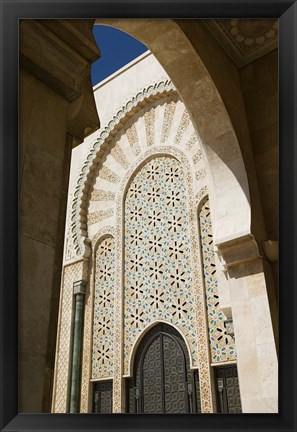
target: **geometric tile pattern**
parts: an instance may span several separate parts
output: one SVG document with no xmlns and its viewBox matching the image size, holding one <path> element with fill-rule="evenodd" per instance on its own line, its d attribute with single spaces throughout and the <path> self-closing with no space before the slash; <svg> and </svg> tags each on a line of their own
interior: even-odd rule
<svg viewBox="0 0 297 432">
<path fill-rule="evenodd" d="M 195 303 L 193 293 L 193 283 L 190 254 L 189 225 L 189 218 L 186 204 L 188 200 L 183 171 L 180 163 L 172 157 L 164 156 L 151 160 L 139 171 L 130 184 L 126 197 L 125 206 L 125 260 L 124 315 L 124 374 L 128 374 L 128 360 L 133 346 L 138 336 L 142 330 L 154 321 L 162 319 L 177 326 L 187 339 L 191 352 L 194 366 L 198 366 L 197 336 L 195 322 Z"/>
<path fill-rule="evenodd" d="M 114 277 L 115 257 L 114 238 L 108 237 L 101 241 L 98 247 L 96 254 L 95 281 L 94 304 L 93 329 L 92 362 L 92 379 L 110 378 L 113 374 L 113 346 L 114 342 L 113 338 L 114 334 Z"/>
<path fill-rule="evenodd" d="M 199 215 L 200 237 L 202 252 L 203 268 L 205 283 L 207 307 L 207 315 L 209 331 L 209 335 L 211 354 L 211 359 L 212 363 L 216 363 L 234 360 L 236 360 L 235 343 L 234 338 L 226 334 L 226 330 L 224 324 L 226 317 L 220 309 L 216 271 L 215 258 L 213 246 L 213 238 L 209 202 L 207 199 L 200 208 Z"/>
<path fill-rule="evenodd" d="M 93 324 L 94 295 L 95 289 L 95 283 L 96 263 L 94 258 L 94 263 L 91 270 L 89 268 L 88 281 L 89 290 L 86 293 L 85 303 L 84 324 L 83 349 L 82 354 L 81 390 L 80 405 L 80 413 L 88 413 L 90 408 L 89 406 L 90 384 L 90 380 L 92 377 L 92 368 Z M 94 237 L 93 249 L 95 252 L 103 239 L 109 237 L 114 238 L 114 228 L 107 224 L 104 228 L 100 229 Z"/>
</svg>

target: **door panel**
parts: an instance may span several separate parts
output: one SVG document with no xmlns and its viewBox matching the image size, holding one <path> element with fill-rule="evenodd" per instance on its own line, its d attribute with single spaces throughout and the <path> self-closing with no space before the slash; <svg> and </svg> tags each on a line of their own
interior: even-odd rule
<svg viewBox="0 0 297 432">
<path fill-rule="evenodd" d="M 231 366 L 221 367 L 216 368 L 216 378 L 218 402 L 218 411 L 221 413 L 242 413 L 240 395 L 238 377 L 236 364 Z"/>
<path fill-rule="evenodd" d="M 112 413 L 112 391 L 113 393 L 112 384 L 112 380 L 108 381 L 98 382 L 94 383 L 94 389 L 93 412 L 95 413 L 99 413 L 103 414 Z"/>
<path fill-rule="evenodd" d="M 163 413 L 162 386 L 162 374 L 161 367 L 162 369 L 161 348 L 161 339 L 158 335 L 149 346 L 144 356 L 143 362 L 142 379 L 141 385 L 143 406 L 142 412 L 147 413 Z"/>
<path fill-rule="evenodd" d="M 188 405 L 188 401 L 186 383 L 186 372 L 184 355 L 181 348 L 175 340 L 166 335 L 162 335 L 163 343 L 164 374 L 165 411 L 167 413 L 189 413 Z"/>
</svg>

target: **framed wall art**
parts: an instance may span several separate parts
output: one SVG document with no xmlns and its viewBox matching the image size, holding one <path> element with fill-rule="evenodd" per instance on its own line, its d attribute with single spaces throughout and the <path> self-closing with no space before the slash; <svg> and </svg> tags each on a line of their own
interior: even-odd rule
<svg viewBox="0 0 297 432">
<path fill-rule="evenodd" d="M 296 98 L 296 2 L 174 2 L 81 2 L 2 1 L 2 94 L 1 295 L 1 431 L 28 430 L 222 430 L 295 430 L 296 356 L 295 290 Z"/>
</svg>

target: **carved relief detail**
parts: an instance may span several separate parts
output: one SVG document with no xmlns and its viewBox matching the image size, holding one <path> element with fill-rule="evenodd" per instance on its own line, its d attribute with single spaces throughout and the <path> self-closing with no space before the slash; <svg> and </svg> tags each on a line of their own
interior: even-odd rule
<svg viewBox="0 0 297 432">
<path fill-rule="evenodd" d="M 129 167 L 129 163 L 124 152 L 123 151 L 120 147 L 118 143 L 111 151 L 111 154 L 120 165 L 122 165 L 123 168 L 128 169 Z"/>
<path fill-rule="evenodd" d="M 131 147 L 135 155 L 138 156 L 140 155 L 141 151 L 140 145 L 139 145 L 137 133 L 135 124 L 133 123 L 127 128 L 125 132 Z"/>
<path fill-rule="evenodd" d="M 102 166 L 101 170 L 100 168 L 100 178 L 104 179 L 112 183 L 119 183 L 120 179 L 118 175 L 111 170 L 105 166 Z"/>
<path fill-rule="evenodd" d="M 198 140 L 196 135 L 197 134 L 193 133 L 188 141 L 186 145 L 187 150 L 193 149 L 192 148 L 196 143 L 197 145 Z"/>
<path fill-rule="evenodd" d="M 161 143 L 165 143 L 168 140 L 171 127 L 176 107 L 176 100 L 172 100 L 167 103 L 165 109 L 162 128 Z"/>
<path fill-rule="evenodd" d="M 149 109 L 149 110 L 145 112 L 144 116 L 146 133 L 147 143 L 146 141 L 148 147 L 149 146 L 153 145 L 154 141 L 154 133 L 155 113 L 155 108 L 154 106 Z"/>
<path fill-rule="evenodd" d="M 88 216 L 88 224 L 91 225 L 109 218 L 113 216 L 114 214 L 114 209 L 112 208 L 109 209 L 92 213 L 91 212 Z"/>
<path fill-rule="evenodd" d="M 183 135 L 183 134 L 189 125 L 190 123 L 190 118 L 188 112 L 185 110 L 182 116 L 174 141 L 176 145 L 180 144 L 181 139 Z"/>
<path fill-rule="evenodd" d="M 113 201 L 115 198 L 115 193 L 109 191 L 94 189 L 91 194 L 90 199 L 90 201 Z"/>
</svg>

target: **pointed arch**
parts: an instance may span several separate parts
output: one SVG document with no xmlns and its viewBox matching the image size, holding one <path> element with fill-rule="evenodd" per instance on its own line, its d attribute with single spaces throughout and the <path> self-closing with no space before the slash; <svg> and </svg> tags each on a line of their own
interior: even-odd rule
<svg viewBox="0 0 297 432">
<path fill-rule="evenodd" d="M 123 376 L 126 377 L 131 377 L 133 373 L 133 366 L 137 350 L 144 336 L 151 330 L 159 324 L 163 323 L 173 327 L 181 336 L 187 348 L 190 361 L 190 365 L 191 369 L 194 369 L 199 367 L 197 366 L 194 368 L 193 365 L 192 359 L 191 352 L 188 342 L 185 336 L 179 327 L 172 323 L 163 319 L 159 319 L 147 325 L 141 332 L 138 336 L 133 345 L 132 349 L 130 353 L 128 362 L 129 366 L 128 371 L 129 369 L 129 374 Z"/>
<path fill-rule="evenodd" d="M 117 267 L 115 271 L 117 280 L 115 284 L 117 291 L 116 297 L 118 301 L 115 306 L 115 316 L 118 317 L 116 340 L 117 352 L 115 355 L 116 362 L 114 366 L 114 387 L 119 395 L 121 392 L 121 382 L 119 378 L 123 375 L 122 365 L 124 364 L 123 354 L 123 334 L 121 331 L 121 317 L 124 315 L 122 298 L 123 294 L 123 281 L 124 267 L 122 255 L 122 240 L 124 237 L 124 216 L 123 211 L 124 207 L 125 193 L 129 184 L 139 167 L 145 167 L 145 162 L 164 156 L 168 156 L 179 162 L 184 172 L 185 186 L 188 193 L 189 219 L 189 241 L 191 250 L 199 250 L 199 244 L 197 220 L 193 187 L 194 179 L 190 163 L 185 153 L 182 149 L 167 145 L 162 146 L 156 146 L 146 151 L 138 157 L 127 172 L 122 181 L 117 195 L 116 210 L 117 217 L 116 222 L 116 247 L 117 255 L 116 259 Z M 191 265 L 193 281 L 193 287 L 201 287 L 193 290 L 195 309 L 195 326 L 197 329 L 197 343 L 199 348 L 195 355 L 197 361 L 201 371 L 202 389 L 201 398 L 202 408 L 203 412 L 212 412 L 213 404 L 211 392 L 210 375 L 210 366 L 207 339 L 207 328 L 205 320 L 205 306 L 203 284 L 201 278 L 201 265 L 199 256 L 194 257 L 191 253 Z M 120 396 L 114 401 L 114 412 L 121 412 Z"/>
</svg>

